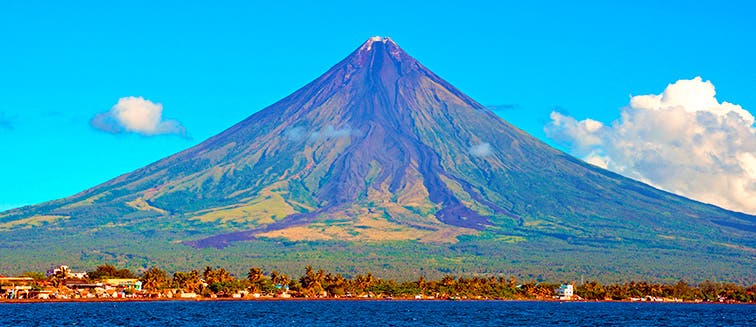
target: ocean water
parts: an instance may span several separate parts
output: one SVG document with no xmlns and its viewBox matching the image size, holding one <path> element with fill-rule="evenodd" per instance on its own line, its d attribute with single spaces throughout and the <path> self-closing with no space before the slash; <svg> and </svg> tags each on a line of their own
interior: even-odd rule
<svg viewBox="0 0 756 327">
<path fill-rule="evenodd" d="M 582 303 L 494 301 L 296 301 L 201 301 L 65 303 L 0 303 L 0 326 L 261 326 L 512 326 L 576 325 L 583 326 L 756 326 L 756 305 L 687 304 L 673 303 Z"/>
</svg>

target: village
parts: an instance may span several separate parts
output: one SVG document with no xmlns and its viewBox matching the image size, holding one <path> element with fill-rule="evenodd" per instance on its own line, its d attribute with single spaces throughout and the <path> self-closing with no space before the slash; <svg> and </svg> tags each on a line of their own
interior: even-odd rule
<svg viewBox="0 0 756 327">
<path fill-rule="evenodd" d="M 694 287 L 681 280 L 673 284 L 657 284 L 642 282 L 602 285 L 595 280 L 584 283 L 540 283 L 534 282 L 518 283 L 514 277 L 459 277 L 447 275 L 439 280 L 425 280 L 422 276 L 414 281 L 399 282 L 377 278 L 370 273 L 357 275 L 351 278 L 306 266 L 303 276 L 294 279 L 285 274 L 275 271 L 265 274 L 262 268 L 252 266 L 244 278 L 238 278 L 223 268 L 206 267 L 203 271 L 174 272 L 172 276 L 157 267 L 150 268 L 138 276 L 127 269 L 119 269 L 109 264 L 105 264 L 90 272 L 74 271 L 67 265 L 54 266 L 45 273 L 29 272 L 16 277 L 0 276 L 0 301 L 111 301 L 134 300 L 293 299 L 393 299 L 416 300 L 509 300 L 684 302 L 751 303 L 756 302 L 756 285 L 745 287 L 728 283 L 704 282 Z"/>
<path fill-rule="evenodd" d="M 46 275 L 38 274 L 25 274 L 25 276 L 15 277 L 0 276 L 0 299 L 35 299 L 39 300 L 93 298 L 105 299 L 110 298 L 135 298 L 142 290 L 142 282 L 137 278 L 105 278 L 99 279 L 95 282 L 90 282 L 87 272 L 72 272 L 68 266 L 60 265 L 47 271 Z"/>
</svg>

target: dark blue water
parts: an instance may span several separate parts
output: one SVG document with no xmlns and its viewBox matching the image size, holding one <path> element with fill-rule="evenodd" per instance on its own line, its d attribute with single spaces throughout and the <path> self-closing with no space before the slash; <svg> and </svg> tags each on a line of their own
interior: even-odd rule
<svg viewBox="0 0 756 327">
<path fill-rule="evenodd" d="M 575 303 L 490 301 L 458 302 L 432 301 L 277 301 L 185 302 L 55 303 L 0 304 L 0 326 L 270 326 L 290 325 L 305 326 L 492 326 L 525 325 L 540 326 L 553 324 L 591 326 L 756 326 L 756 305 L 632 303 Z"/>
</svg>

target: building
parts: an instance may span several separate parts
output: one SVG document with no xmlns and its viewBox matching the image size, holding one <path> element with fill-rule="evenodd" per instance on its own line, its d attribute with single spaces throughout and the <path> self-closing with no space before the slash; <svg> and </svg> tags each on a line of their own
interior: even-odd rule
<svg viewBox="0 0 756 327">
<path fill-rule="evenodd" d="M 46 273 L 46 277 L 57 276 L 61 276 L 61 275 L 65 278 L 72 278 L 85 279 L 88 277 L 86 272 L 72 272 L 69 266 L 65 265 L 60 265 L 49 269 Z"/>
<path fill-rule="evenodd" d="M 562 284 L 556 291 L 556 297 L 560 300 L 572 300 L 574 295 L 574 286 L 571 284 Z"/>
<path fill-rule="evenodd" d="M 30 277 L 0 277 L 0 298 L 14 299 L 29 298 L 29 294 L 32 290 L 32 286 L 34 279 Z"/>
<path fill-rule="evenodd" d="M 194 299 L 198 297 L 198 296 L 196 293 L 192 292 L 183 292 L 181 293 L 180 293 L 179 297 L 183 299 Z"/>
<path fill-rule="evenodd" d="M 137 291 L 142 291 L 142 283 L 139 279 L 121 278 L 109 278 L 102 281 L 105 285 L 113 287 L 122 288 L 131 288 Z"/>
</svg>

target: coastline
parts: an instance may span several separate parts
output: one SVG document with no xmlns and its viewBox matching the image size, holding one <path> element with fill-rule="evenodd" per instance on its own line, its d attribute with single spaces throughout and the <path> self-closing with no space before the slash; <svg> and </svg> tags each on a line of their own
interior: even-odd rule
<svg viewBox="0 0 756 327">
<path fill-rule="evenodd" d="M 0 299 L 0 305 L 5 304 L 25 304 L 48 303 L 123 303 L 127 302 L 131 303 L 144 302 L 284 302 L 291 301 L 295 302 L 310 301 L 337 302 L 385 302 L 389 301 L 400 302 L 509 302 L 532 302 L 555 303 L 639 303 L 662 304 L 690 304 L 735 305 L 739 304 L 746 305 L 756 305 L 756 303 L 746 302 L 716 302 L 694 301 L 640 301 L 618 300 L 579 300 L 569 301 L 553 299 L 425 299 L 403 298 L 304 298 L 296 297 L 289 298 L 263 297 L 261 298 L 193 298 L 189 299 L 185 298 L 102 298 L 54 299 Z"/>
<path fill-rule="evenodd" d="M 613 283 L 604 285 L 594 280 L 577 285 L 573 283 L 519 282 L 514 278 L 446 275 L 439 280 L 427 280 L 421 276 L 415 281 L 398 282 L 375 277 L 370 272 L 349 277 L 306 266 L 304 274 L 299 277 L 290 277 L 274 270 L 267 274 L 259 267 L 251 267 L 245 277 L 238 277 L 221 267 L 185 272 L 177 271 L 172 275 L 156 267 L 149 268 L 138 277 L 127 269 L 119 269 L 113 265 L 105 264 L 90 272 L 73 272 L 65 265 L 50 270 L 47 274 L 30 272 L 18 277 L 0 277 L 0 303 L 89 302 L 216 301 L 303 301 L 312 300 L 335 301 L 527 301 L 550 302 L 650 302 L 675 303 L 756 303 L 756 284 L 747 287 L 730 283 L 705 281 L 692 286 L 682 279 L 673 284 L 638 282 Z"/>
</svg>

